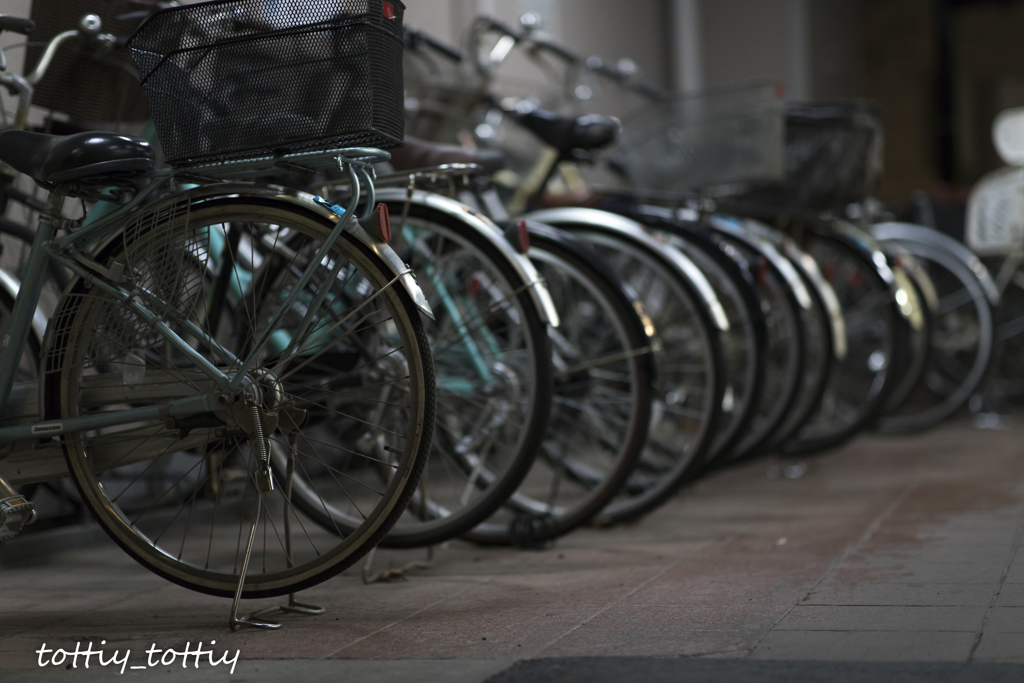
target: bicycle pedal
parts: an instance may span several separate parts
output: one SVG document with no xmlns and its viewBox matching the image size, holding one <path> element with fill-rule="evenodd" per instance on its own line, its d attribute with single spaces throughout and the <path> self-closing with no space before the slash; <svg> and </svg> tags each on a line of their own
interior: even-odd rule
<svg viewBox="0 0 1024 683">
<path fill-rule="evenodd" d="M 36 515 L 34 504 L 22 497 L 18 496 L 0 500 L 0 542 L 15 537 L 27 525 L 35 521 Z"/>
</svg>

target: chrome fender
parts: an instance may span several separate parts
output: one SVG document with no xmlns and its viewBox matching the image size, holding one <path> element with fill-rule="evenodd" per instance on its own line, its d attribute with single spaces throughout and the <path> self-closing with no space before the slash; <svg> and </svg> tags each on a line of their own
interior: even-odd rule
<svg viewBox="0 0 1024 683">
<path fill-rule="evenodd" d="M 228 197 L 248 197 L 275 201 L 301 208 L 327 219 L 336 224 L 341 216 L 330 208 L 331 204 L 309 193 L 288 188 L 244 183 L 222 183 L 189 189 L 184 192 L 196 203 Z M 376 254 L 399 281 L 411 298 L 418 309 L 425 315 L 433 319 L 433 313 L 429 304 L 413 273 L 390 246 L 383 242 L 376 240 L 354 219 L 349 221 L 345 230 Z"/>
<path fill-rule="evenodd" d="M 804 282 L 791 261 L 780 253 L 771 240 L 756 233 L 758 222 L 747 219 L 740 219 L 719 215 L 711 216 L 711 226 L 716 229 L 746 244 L 751 248 L 760 253 L 772 263 L 780 273 L 792 291 L 800 307 L 806 310 L 810 310 L 813 304 L 812 298 Z"/>
<path fill-rule="evenodd" d="M 908 322 L 913 330 L 920 330 L 925 321 L 919 307 L 924 304 L 920 300 L 907 274 L 900 268 L 891 267 L 882 247 L 878 240 L 867 230 L 842 220 L 837 220 L 832 225 L 833 232 L 847 239 L 848 243 L 859 249 L 867 255 L 880 276 L 891 287 L 897 310 Z"/>
<path fill-rule="evenodd" d="M 505 237 L 504 232 L 488 218 L 463 203 L 440 194 L 419 190 L 415 190 L 410 201 L 415 204 L 425 206 L 456 219 L 470 227 L 487 240 L 506 257 L 508 261 L 517 271 L 526 283 L 532 283 L 528 290 L 544 322 L 558 328 L 560 321 L 559 316 L 546 285 L 528 258 L 517 252 Z M 407 198 L 407 191 L 402 188 L 383 188 L 376 191 L 376 201 L 405 202 Z"/>
<path fill-rule="evenodd" d="M 663 254 L 667 260 L 690 280 L 708 305 L 711 318 L 718 330 L 724 332 L 731 328 L 723 307 L 710 283 L 699 268 L 681 251 L 657 239 L 645 230 L 642 224 L 623 216 L 602 210 L 577 207 L 567 207 L 541 210 L 526 214 L 524 218 L 559 227 L 563 225 L 581 225 L 614 234 L 641 244 Z"/>
<path fill-rule="evenodd" d="M 834 356 L 842 361 L 847 355 L 848 345 L 842 308 L 833 288 L 824 277 L 816 261 L 808 254 L 798 247 L 792 239 L 780 231 L 774 230 L 765 224 L 749 219 L 744 223 L 753 232 L 776 244 L 790 261 L 796 264 L 812 284 L 819 294 L 826 310 L 832 330 Z"/>
<path fill-rule="evenodd" d="M 962 243 L 932 228 L 915 224 L 896 222 L 887 222 L 871 225 L 871 232 L 874 238 L 883 241 L 889 240 L 919 242 L 946 251 L 961 261 L 975 274 L 988 301 L 994 307 L 999 307 L 1000 295 L 997 285 L 988 270 L 977 256 Z"/>
</svg>

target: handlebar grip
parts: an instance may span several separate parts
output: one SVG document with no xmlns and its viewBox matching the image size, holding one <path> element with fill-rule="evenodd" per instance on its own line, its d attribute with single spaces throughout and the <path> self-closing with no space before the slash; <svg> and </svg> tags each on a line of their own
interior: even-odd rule
<svg viewBox="0 0 1024 683">
<path fill-rule="evenodd" d="M 35 30 L 35 23 L 32 19 L 27 19 L 0 14 L 0 32 L 5 31 L 9 31 L 25 35 L 29 35 Z"/>
</svg>

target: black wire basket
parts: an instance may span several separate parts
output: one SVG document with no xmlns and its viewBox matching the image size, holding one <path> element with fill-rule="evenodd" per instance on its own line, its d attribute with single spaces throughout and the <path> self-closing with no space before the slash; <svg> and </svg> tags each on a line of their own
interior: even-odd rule
<svg viewBox="0 0 1024 683">
<path fill-rule="evenodd" d="M 777 185 L 758 189 L 730 199 L 732 209 L 769 220 L 785 214 L 840 212 L 849 204 L 862 201 L 874 191 L 882 172 L 884 139 L 879 105 L 869 100 L 852 99 L 830 102 L 789 103 L 786 118 L 785 180 Z"/>
<path fill-rule="evenodd" d="M 187 166 L 348 147 L 393 148 L 402 144 L 404 129 L 402 60 L 404 4 L 396 0 L 216 0 L 157 12 L 128 41 L 165 155 L 172 165 Z"/>
<path fill-rule="evenodd" d="M 624 169 L 634 188 L 642 192 L 685 192 L 697 190 L 713 193 L 734 192 L 739 188 L 781 180 L 784 174 L 785 106 L 780 88 L 772 83 L 750 83 L 698 93 L 678 95 L 656 104 L 649 103 L 623 119 L 623 127 L 614 161 Z"/>
</svg>

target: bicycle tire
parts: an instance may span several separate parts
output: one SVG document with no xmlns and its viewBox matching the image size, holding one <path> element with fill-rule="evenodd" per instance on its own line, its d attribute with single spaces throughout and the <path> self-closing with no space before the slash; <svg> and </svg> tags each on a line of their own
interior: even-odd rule
<svg viewBox="0 0 1024 683">
<path fill-rule="evenodd" d="M 769 241 L 749 231 L 742 220 L 717 216 L 711 223 L 712 229 L 725 241 L 757 266 L 755 294 L 767 323 L 768 334 L 765 349 L 765 385 L 749 428 L 732 450 L 719 456 L 713 467 L 718 467 L 762 454 L 772 442 L 796 403 L 803 378 L 808 334 L 805 329 L 804 317 L 814 302 L 796 269 Z"/>
<path fill-rule="evenodd" d="M 527 217 L 561 228 L 594 249 L 640 298 L 652 323 L 660 350 L 655 353 L 657 378 L 652 424 L 643 456 L 619 495 L 598 514 L 593 523 L 602 526 L 626 522 L 648 513 L 670 497 L 699 472 L 718 427 L 724 390 L 722 354 L 718 331 L 728 326 L 715 321 L 725 316 L 711 286 L 692 262 L 678 250 L 647 235 L 637 223 L 617 215 L 586 209 L 571 209 L 562 214 L 559 210 L 538 212 Z M 693 391 L 686 384 L 702 376 L 702 385 Z M 687 354 L 692 354 L 692 363 L 686 362 Z"/>
<path fill-rule="evenodd" d="M 288 504 L 287 483 L 274 468 L 275 487 L 263 509 L 263 551 L 255 550 L 242 594 L 246 598 L 272 597 L 308 588 L 351 566 L 377 544 L 404 511 L 427 458 L 434 413 L 434 380 L 430 352 L 417 307 L 379 256 L 349 233 L 343 232 L 332 249 L 331 266 L 344 267 L 344 285 L 322 261 L 318 270 L 324 305 L 312 310 L 313 290 L 299 292 L 304 305 L 287 311 L 288 319 L 276 330 L 299 346 L 288 356 L 269 343 L 253 382 L 263 382 L 268 415 L 277 399 L 280 419 L 292 422 L 288 446 L 302 471 L 295 481 L 302 487 L 337 479 L 315 446 L 317 430 L 356 432 L 384 445 L 388 460 L 334 447 L 330 462 L 353 481 L 389 470 L 385 490 L 364 493 L 365 523 L 344 539 L 323 532 Z M 62 441 L 68 466 L 84 501 L 107 534 L 136 561 L 171 582 L 207 594 L 231 598 L 238 585 L 240 543 L 254 505 L 247 494 L 255 482 L 243 438 L 200 421 L 193 423 L 140 422 L 133 426 L 65 435 Z M 165 294 L 163 313 L 177 326 L 174 310 L 202 324 L 209 281 L 216 274 L 212 244 L 225 225 L 246 225 L 252 240 L 268 239 L 276 245 L 283 235 L 302 235 L 301 252 L 275 247 L 274 253 L 292 261 L 275 290 L 251 292 L 235 307 L 239 317 L 250 316 L 241 329 L 270 333 L 260 327 L 301 272 L 318 244 L 336 225 L 319 214 L 273 200 L 239 197 L 194 200 L 186 193 L 165 199 L 134 217 L 93 254 L 102 262 L 119 257 L 131 282 Z M 142 397 L 133 393 L 127 405 L 152 404 L 166 385 L 192 396 L 200 380 L 148 324 L 115 301 L 92 290 L 77 278 L 62 298 L 47 334 L 44 354 L 46 415 L 49 420 L 126 405 L 127 387 L 144 372 Z M 345 356 L 351 364 L 352 394 L 332 409 L 321 385 L 305 386 L 293 379 L 301 369 L 325 362 Z M 286 530 L 293 515 L 308 542 L 296 551 L 287 534 L 283 543 L 272 519 L 283 512 Z M 373 381 L 409 396 L 386 407 L 370 400 L 377 390 L 372 383 L 359 394 L 356 388 Z M 158 496 L 150 490 L 166 471 L 168 480 L 195 460 L 187 471 Z M 339 483 L 340 492 L 321 499 L 325 505 L 357 504 Z M 159 462 L 144 490 L 125 497 L 142 475 Z M 176 514 L 154 509 L 163 497 L 181 500 Z M 202 538 L 187 537 L 192 516 L 205 521 Z M 274 461 L 281 458 L 281 438 L 268 431 Z M 304 336 L 299 319 L 305 309 L 317 312 Z M 231 330 L 217 337 L 242 346 L 250 342 Z M 240 498 L 229 477 L 233 468 L 245 482 Z M 267 555 L 268 526 L 273 526 L 278 545 Z M 408 431 L 384 434 L 392 424 Z M 356 313 L 360 319 L 336 333 Z M 217 513 L 239 520 L 236 528 Z M 219 482 L 213 495 L 206 492 L 211 482 Z M 262 368 L 272 362 L 281 375 Z M 102 392 L 96 379 L 111 381 Z M 142 446 L 150 441 L 153 451 L 148 456 Z M 129 453 L 140 465 L 126 464 Z M 188 500 L 188 516 L 180 522 Z"/>
<path fill-rule="evenodd" d="M 906 271 L 916 292 L 918 300 L 924 303 L 921 307 L 922 323 L 918 329 L 911 329 L 908 344 L 910 359 L 899 375 L 896 383 L 883 409 L 881 421 L 899 411 L 917 389 L 927 369 L 930 356 L 930 339 L 934 323 L 932 311 L 938 308 L 938 296 L 933 283 L 921 264 L 912 255 L 897 248 L 894 257 L 896 263 Z"/>
<path fill-rule="evenodd" d="M 877 420 L 896 382 L 895 368 L 904 366 L 908 355 L 908 321 L 897 300 L 897 293 L 900 289 L 892 270 L 877 244 L 863 232 L 845 224 L 836 226 L 834 232 L 828 234 L 808 233 L 803 247 L 818 263 L 840 300 L 844 314 L 848 345 L 847 357 L 834 364 L 820 408 L 802 427 L 780 446 L 781 452 L 792 455 L 814 453 L 837 447 Z"/>
<path fill-rule="evenodd" d="M 797 398 L 788 415 L 773 435 L 766 450 L 774 450 L 807 421 L 823 398 L 832 364 L 845 353 L 845 330 L 841 325 L 841 308 L 830 285 L 824 279 L 810 255 L 805 253 L 789 238 L 776 231 L 772 231 L 781 253 L 794 265 L 812 299 L 812 306 L 808 309 L 802 309 L 804 324 L 806 352 L 802 385 Z M 842 341 L 838 344 L 835 338 L 842 335 Z"/>
<path fill-rule="evenodd" d="M 924 262 L 924 266 L 939 295 L 938 306 L 929 316 L 933 322 L 929 339 L 929 358 L 919 388 L 931 395 L 927 398 L 918 393 L 909 397 L 900 410 L 880 418 L 877 424 L 878 431 L 890 433 L 905 433 L 926 429 L 949 417 L 966 404 L 986 377 L 993 354 L 995 336 L 993 312 L 975 272 L 955 255 L 938 246 L 907 239 L 890 240 L 882 239 L 883 246 L 893 243 Z"/>
<path fill-rule="evenodd" d="M 765 358 L 767 329 L 760 303 L 755 293 L 755 283 L 750 261 L 733 246 L 716 234 L 697 224 L 678 220 L 653 223 L 652 227 L 666 235 L 671 243 L 692 259 L 708 278 L 723 305 L 730 323 L 729 331 L 720 335 L 723 349 L 723 364 L 727 383 L 723 399 L 723 420 L 715 439 L 704 460 L 704 466 L 709 466 L 718 458 L 733 451 L 746 436 L 754 419 L 756 409 L 761 399 L 766 375 Z"/>
<path fill-rule="evenodd" d="M 534 285 L 477 227 L 423 203 L 413 201 L 406 212 L 402 202 L 387 201 L 391 216 L 404 216 L 405 225 L 397 228 L 390 244 L 415 271 L 438 319 L 425 325 L 433 349 L 438 382 L 438 415 L 425 477 L 411 507 L 380 544 L 385 547 L 407 548 L 438 544 L 465 533 L 488 518 L 512 495 L 526 476 L 542 442 L 551 410 L 553 376 L 547 327 L 528 289 Z M 466 396 L 467 386 L 479 384 L 472 360 L 459 349 L 473 343 L 493 372 L 497 369 L 503 379 L 498 389 Z M 472 315 L 465 316 L 466 331 L 458 331 L 444 300 L 458 297 L 465 301 L 486 301 L 487 316 L 474 324 Z M 481 418 L 481 403 L 507 411 L 499 404 L 518 404 L 500 423 L 489 427 L 484 438 L 470 430 Z M 487 338 L 512 339 L 513 329 L 521 343 L 488 351 Z M 467 439 L 488 441 L 488 450 L 471 454 L 463 453 Z M 426 262 L 432 247 L 439 249 L 437 262 Z M 343 532 L 351 526 L 352 520 L 335 520 Z M 512 307 L 505 311 L 492 310 L 499 304 Z"/>
<path fill-rule="evenodd" d="M 504 510 L 463 536 L 476 543 L 540 547 L 591 521 L 619 491 L 642 454 L 649 428 L 655 371 L 650 340 L 641 317 L 642 304 L 594 252 L 566 233 L 531 221 L 527 223 L 530 239 L 528 255 L 550 287 L 562 325 L 550 331 L 556 370 L 552 418 L 539 455 L 520 488 L 510 498 Z"/>
</svg>

